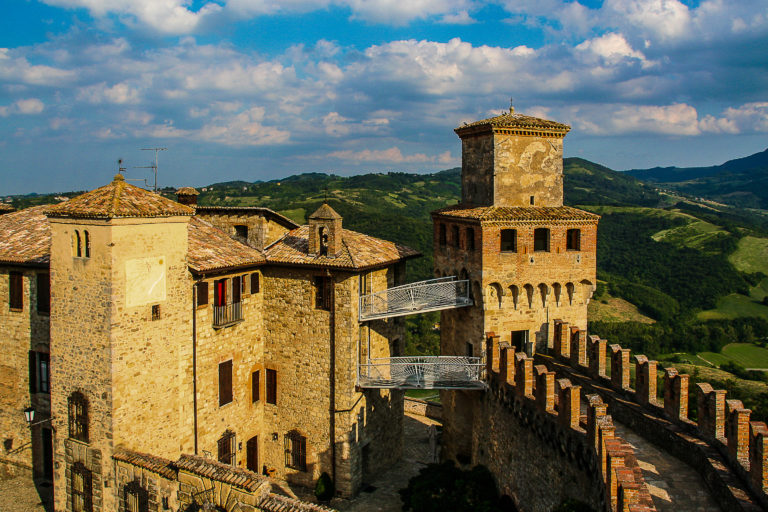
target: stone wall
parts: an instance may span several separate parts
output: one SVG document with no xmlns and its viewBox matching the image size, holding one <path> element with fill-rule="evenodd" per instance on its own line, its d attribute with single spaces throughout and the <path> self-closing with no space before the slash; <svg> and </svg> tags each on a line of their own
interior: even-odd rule
<svg viewBox="0 0 768 512">
<path fill-rule="evenodd" d="M 31 406 L 36 410 L 35 423 L 50 417 L 50 394 L 41 392 L 32 393 L 29 380 L 29 350 L 49 353 L 49 314 L 37 311 L 37 273 L 48 273 L 48 268 L 14 267 L 0 267 L 0 352 L 3 356 L 0 366 L 0 435 L 3 444 L 0 448 L 0 477 L 12 476 L 21 473 L 29 473 L 32 469 L 37 477 L 43 474 L 42 428 L 50 428 L 49 424 L 39 424 L 30 431 L 24 415 L 24 409 Z M 11 271 L 23 273 L 23 309 L 11 310 L 9 306 L 9 276 Z"/>
<path fill-rule="evenodd" d="M 288 228 L 272 220 L 267 219 L 261 214 L 234 209 L 230 211 L 213 211 L 202 208 L 197 210 L 196 216 L 210 223 L 236 239 L 235 225 L 246 226 L 248 231 L 247 239 L 241 241 L 255 248 L 262 250 L 287 232 Z"/>
</svg>

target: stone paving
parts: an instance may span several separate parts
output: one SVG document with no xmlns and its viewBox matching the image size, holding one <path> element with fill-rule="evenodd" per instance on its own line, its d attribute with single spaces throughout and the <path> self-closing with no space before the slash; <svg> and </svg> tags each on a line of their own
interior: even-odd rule
<svg viewBox="0 0 768 512">
<path fill-rule="evenodd" d="M 662 451 L 654 445 L 614 420 L 616 434 L 632 445 L 655 505 L 659 512 L 699 512 L 720 511 L 719 507 L 709 494 L 706 487 L 699 474 L 690 466 Z"/>
<path fill-rule="evenodd" d="M 52 486 L 47 482 L 42 481 L 34 482 L 27 476 L 22 476 L 7 480 L 0 480 L 0 512 L 53 512 L 52 499 Z"/>
</svg>

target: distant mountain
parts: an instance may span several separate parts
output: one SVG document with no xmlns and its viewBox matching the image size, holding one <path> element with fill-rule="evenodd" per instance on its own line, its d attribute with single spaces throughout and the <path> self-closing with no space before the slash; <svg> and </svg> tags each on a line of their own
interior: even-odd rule
<svg viewBox="0 0 768 512">
<path fill-rule="evenodd" d="M 713 200 L 742 207 L 768 209 L 768 148 L 764 151 L 742 158 L 731 160 L 717 166 L 684 168 L 672 167 L 628 170 L 627 174 L 647 182 L 652 182 L 666 188 L 670 188 L 689 195 L 709 198 Z"/>
</svg>

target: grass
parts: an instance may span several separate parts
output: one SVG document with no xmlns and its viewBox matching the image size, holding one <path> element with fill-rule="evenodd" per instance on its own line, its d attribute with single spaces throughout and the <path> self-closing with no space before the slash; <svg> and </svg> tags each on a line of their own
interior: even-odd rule
<svg viewBox="0 0 768 512">
<path fill-rule="evenodd" d="M 437 402 L 440 402 L 440 398 L 439 391 L 435 390 L 421 389 L 416 389 L 412 390 L 407 390 L 405 394 L 408 397 L 417 399 L 426 400 Z"/>
<path fill-rule="evenodd" d="M 745 236 L 739 241 L 737 250 L 729 256 L 729 261 L 739 270 L 743 272 L 762 272 L 768 275 L 768 238 L 761 238 L 750 236 Z"/>
<path fill-rule="evenodd" d="M 298 224 L 304 224 L 306 221 L 306 210 L 303 208 L 295 208 L 297 209 L 283 210 L 280 213 L 285 216 L 292 220 Z"/>
<path fill-rule="evenodd" d="M 591 300 L 588 306 L 588 317 L 589 321 L 617 322 L 625 322 L 632 321 L 644 323 L 654 323 L 654 320 L 642 314 L 635 305 L 621 298 L 610 296 L 607 292 L 598 300 Z"/>
<path fill-rule="evenodd" d="M 703 311 L 698 314 L 699 320 L 727 319 L 731 319 L 741 317 L 760 317 L 768 319 L 768 307 L 757 302 L 756 299 L 735 293 L 719 298 L 716 309 Z M 754 294 L 761 294 L 764 296 L 767 292 L 761 287 L 761 291 L 755 291 Z"/>
<path fill-rule="evenodd" d="M 724 355 L 746 368 L 763 368 L 768 369 L 768 349 L 762 348 L 750 343 L 733 343 L 725 346 L 722 350 L 723 355 Z"/>
<path fill-rule="evenodd" d="M 684 246 L 695 249 L 700 250 L 708 241 L 722 233 L 727 233 L 718 226 L 701 220 L 694 220 L 686 224 L 657 232 L 651 237 L 656 241 L 665 241 L 680 246 Z"/>
</svg>

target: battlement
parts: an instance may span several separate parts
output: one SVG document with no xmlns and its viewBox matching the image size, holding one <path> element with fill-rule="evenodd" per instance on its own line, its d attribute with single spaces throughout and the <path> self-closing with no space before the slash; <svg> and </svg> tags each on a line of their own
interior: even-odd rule
<svg viewBox="0 0 768 512">
<path fill-rule="evenodd" d="M 567 381 L 596 394 L 610 405 L 614 416 L 632 426 L 640 433 L 697 469 L 709 484 L 715 498 L 728 510 L 757 510 L 768 506 L 768 428 L 764 422 L 750 421 L 751 410 L 745 408 L 740 400 L 728 399 L 726 390 L 717 390 L 707 383 L 697 383 L 695 387 L 696 421 L 689 418 L 690 377 L 671 367 L 661 369 L 665 375 L 660 380 L 658 363 L 643 355 L 635 355 L 633 363 L 630 350 L 593 336 L 560 320 L 554 320 L 554 356 L 536 355 L 536 368 L 543 367 L 541 374 L 553 372 L 558 378 L 557 382 Z M 632 379 L 631 365 L 634 365 L 634 383 Z M 494 337 L 489 337 L 489 344 L 493 344 Z"/>
<path fill-rule="evenodd" d="M 607 511 L 627 511 L 656 510 L 631 446 L 616 434 L 611 416 L 607 414 L 607 407 L 598 394 L 582 396 L 582 388 L 567 378 L 556 379 L 556 372 L 550 370 L 544 365 L 535 365 L 534 360 L 508 344 L 500 342 L 499 336 L 488 332 L 486 346 L 486 376 L 489 383 L 489 388 L 495 399 L 534 429 L 546 433 L 542 437 L 570 457 L 574 457 L 577 465 L 592 472 L 593 479 L 603 487 L 603 509 Z M 582 402 L 586 402 L 586 414 L 582 415 Z"/>
</svg>

